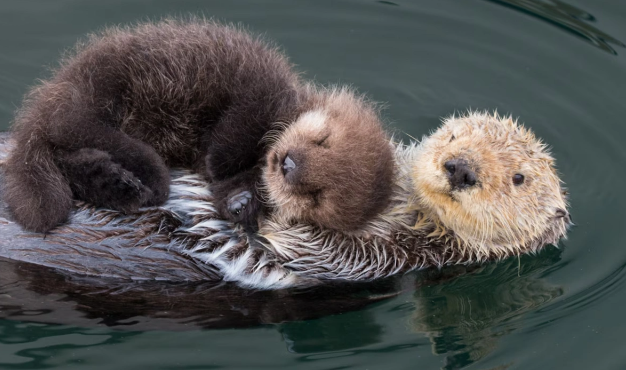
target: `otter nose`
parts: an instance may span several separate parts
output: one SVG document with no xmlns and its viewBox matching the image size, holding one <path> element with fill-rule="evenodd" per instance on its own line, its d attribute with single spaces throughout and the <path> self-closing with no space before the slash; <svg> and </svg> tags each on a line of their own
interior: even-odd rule
<svg viewBox="0 0 626 370">
<path fill-rule="evenodd" d="M 292 185 L 296 185 L 300 183 L 302 179 L 301 178 L 303 175 L 303 169 L 304 157 L 301 153 L 296 150 L 288 151 L 281 164 L 281 168 L 285 182 Z"/>
<path fill-rule="evenodd" d="M 477 181 L 477 177 L 475 173 L 469 168 L 468 164 L 465 160 L 459 159 L 454 159 L 448 161 L 444 163 L 444 167 L 448 174 L 449 181 L 453 189 L 462 190 L 471 187 L 475 185 Z"/>
<path fill-rule="evenodd" d="M 283 160 L 282 167 L 282 171 L 284 176 L 296 169 L 296 164 L 290 156 L 288 153 Z"/>
</svg>

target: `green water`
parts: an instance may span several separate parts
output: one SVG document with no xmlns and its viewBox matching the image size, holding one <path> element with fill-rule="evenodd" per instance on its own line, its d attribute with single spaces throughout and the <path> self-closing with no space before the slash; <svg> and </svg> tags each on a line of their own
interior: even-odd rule
<svg viewBox="0 0 626 370">
<path fill-rule="evenodd" d="M 619 0 L 489 0 L 369 1 L 94 1 L 4 0 L 0 5 L 0 128 L 7 129 L 23 94 L 81 35 L 108 25 L 189 12 L 242 23 L 278 41 L 306 75 L 319 81 L 352 84 L 388 106 L 383 115 L 395 129 L 418 138 L 436 127 L 440 117 L 470 108 L 496 110 L 518 116 L 552 147 L 562 177 L 570 191 L 571 210 L 576 226 L 559 250 L 551 248 L 539 256 L 493 264 L 471 274 L 437 283 L 419 284 L 419 276 L 408 275 L 404 280 L 406 292 L 360 309 L 306 321 L 293 321 L 239 329 L 170 331 L 162 330 L 141 331 L 133 328 L 132 319 L 124 331 L 101 325 L 87 327 L 6 320 L 0 321 L 0 369 L 80 368 L 97 369 L 276 369 L 457 369 L 626 369 L 624 309 L 626 305 L 625 267 L 626 261 L 626 170 L 625 127 L 626 107 L 626 2 Z M 0 295 L 7 283 L 0 281 Z"/>
</svg>

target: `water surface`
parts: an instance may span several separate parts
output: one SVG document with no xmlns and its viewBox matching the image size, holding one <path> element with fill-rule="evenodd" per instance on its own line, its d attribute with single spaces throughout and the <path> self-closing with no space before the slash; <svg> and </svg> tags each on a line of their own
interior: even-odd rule
<svg viewBox="0 0 626 370">
<path fill-rule="evenodd" d="M 106 320 L 86 317 L 87 326 L 36 322 L 41 312 L 32 312 L 33 320 L 0 320 L 0 369 L 78 368 L 206 369 L 217 368 L 359 369 L 458 368 L 483 369 L 625 369 L 623 308 L 626 304 L 626 238 L 623 234 L 626 217 L 626 151 L 624 147 L 626 107 L 626 3 L 618 0 L 572 0 L 288 1 L 87 1 L 5 0 L 0 5 L 0 128 L 7 129 L 22 96 L 80 36 L 106 26 L 168 15 L 194 13 L 245 24 L 279 42 L 305 75 L 320 82 L 351 84 L 377 101 L 386 102 L 385 118 L 398 133 L 420 138 L 435 128 L 441 117 L 472 108 L 513 114 L 549 143 L 570 194 L 571 210 L 576 225 L 567 241 L 536 256 L 489 265 L 456 278 L 422 284 L 418 273 L 401 278 L 404 293 L 377 303 L 313 319 L 217 330 L 139 330 L 130 319 L 124 328 L 106 326 Z M 0 295 L 9 288 L 0 280 Z"/>
</svg>

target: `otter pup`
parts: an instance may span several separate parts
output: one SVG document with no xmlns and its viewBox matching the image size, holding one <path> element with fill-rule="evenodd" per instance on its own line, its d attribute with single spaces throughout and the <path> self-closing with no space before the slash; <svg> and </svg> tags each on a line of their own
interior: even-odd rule
<svg viewBox="0 0 626 370">
<path fill-rule="evenodd" d="M 347 89 L 317 87 L 301 82 L 284 55 L 276 47 L 239 29 L 204 20 L 194 19 L 190 21 L 166 20 L 156 24 L 148 23 L 129 28 L 110 28 L 78 45 L 75 53 L 64 60 L 51 78 L 33 89 L 18 112 L 13 130 L 16 146 L 6 164 L 4 198 L 16 220 L 28 230 L 46 232 L 67 219 L 74 198 L 127 213 L 137 211 L 139 207 L 160 205 L 168 198 L 169 166 L 192 167 L 210 181 L 220 216 L 254 229 L 265 204 L 258 199 L 264 198 L 281 219 L 315 223 L 324 227 L 348 231 L 353 230 L 385 208 L 390 193 L 393 173 L 393 154 L 373 104 Z"/>
<path fill-rule="evenodd" d="M 563 188 L 554 168 L 554 161 L 543 144 L 525 129 L 509 118 L 483 113 L 471 113 L 447 119 L 441 128 L 418 144 L 398 145 L 395 152 L 396 170 L 392 199 L 388 207 L 365 224 L 358 235 L 286 221 L 279 216 L 264 220 L 258 235 L 247 233 L 220 218 L 214 207 L 214 198 L 199 175 L 174 173 L 170 197 L 163 207 L 143 208 L 139 213 L 123 214 L 82 204 L 72 216 L 71 223 L 60 227 L 44 241 L 18 230 L 0 214 L 0 230 L 11 242 L 0 249 L 0 256 L 53 267 L 79 274 L 101 276 L 132 277 L 197 280 L 199 274 L 206 274 L 206 279 L 218 278 L 256 289 L 272 289 L 323 283 L 329 280 L 370 280 L 416 269 L 453 264 L 467 264 L 535 252 L 565 236 L 570 220 Z M 159 266 L 170 258 L 173 265 L 186 264 L 176 269 L 176 277 L 168 277 Z M 455 164 L 454 171 L 448 161 L 467 162 L 467 168 Z M 48 253 L 31 253 L 35 244 Z M 157 263 L 151 253 L 161 255 Z M 5 148 L 0 139 L 0 155 Z M 195 260 L 196 266 L 182 256 Z M 210 274 L 201 271 L 216 270 Z"/>
<path fill-rule="evenodd" d="M 261 257 L 251 258 L 245 265 L 239 261 L 228 266 L 257 266 L 248 270 L 258 274 L 281 271 L 284 275 L 280 280 L 259 282 L 259 278 L 238 271 L 232 275 L 252 286 L 277 287 L 295 285 L 312 278 L 327 279 L 370 280 L 418 268 L 479 262 L 528 253 L 535 253 L 547 244 L 556 244 L 571 224 L 564 190 L 554 167 L 554 162 L 545 145 L 528 130 L 509 117 L 501 117 L 495 114 L 471 112 L 463 116 L 446 119 L 441 127 L 418 145 L 398 146 L 396 153 L 397 170 L 395 186 L 391 204 L 362 228 L 367 234 L 356 236 L 303 224 L 299 225 L 287 224 L 278 220 L 267 220 L 259 232 L 270 252 Z M 277 264 L 270 264 L 268 255 L 272 255 Z"/>
</svg>

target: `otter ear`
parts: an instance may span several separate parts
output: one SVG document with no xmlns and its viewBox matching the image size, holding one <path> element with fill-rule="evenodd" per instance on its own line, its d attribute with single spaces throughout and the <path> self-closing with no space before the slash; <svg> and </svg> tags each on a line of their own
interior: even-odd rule
<svg viewBox="0 0 626 370">
<path fill-rule="evenodd" d="M 571 225 L 573 222 L 571 216 L 566 210 L 559 208 L 557 208 L 555 215 L 557 219 L 564 218 L 567 224 Z"/>
</svg>

